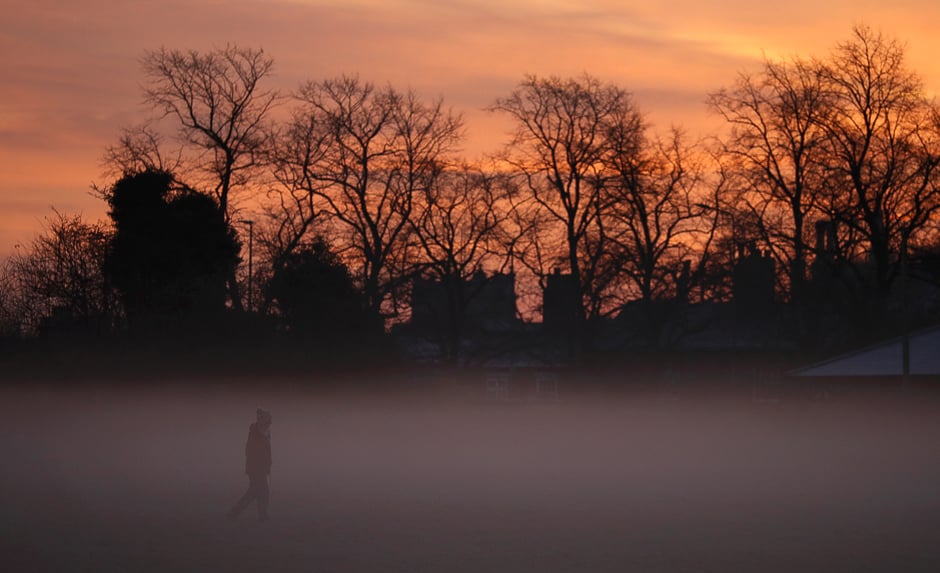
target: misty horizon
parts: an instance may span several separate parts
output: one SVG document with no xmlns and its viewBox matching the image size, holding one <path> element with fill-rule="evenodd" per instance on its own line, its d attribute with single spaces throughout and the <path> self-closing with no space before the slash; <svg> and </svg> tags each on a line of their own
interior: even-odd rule
<svg viewBox="0 0 940 573">
<path fill-rule="evenodd" d="M 627 395 L 602 397 L 572 394 L 554 405 L 509 406 L 444 395 L 332 394 L 280 389 L 242 391 L 218 386 L 213 389 L 118 390 L 3 390 L 2 402 L 13 409 L 1 441 L 10 461 L 2 479 L 10 496 L 3 509 L 3 548 L 9 571 L 72 569 L 157 571 L 201 569 L 299 571 L 324 570 L 677 571 L 841 571 L 876 570 L 933 571 L 939 559 L 933 542 L 940 506 L 935 486 L 940 470 L 932 446 L 939 437 L 935 401 L 916 403 L 889 396 L 781 403 Z M 243 438 L 257 406 L 273 411 L 270 522 L 226 522 L 223 515 L 243 487 Z"/>
</svg>

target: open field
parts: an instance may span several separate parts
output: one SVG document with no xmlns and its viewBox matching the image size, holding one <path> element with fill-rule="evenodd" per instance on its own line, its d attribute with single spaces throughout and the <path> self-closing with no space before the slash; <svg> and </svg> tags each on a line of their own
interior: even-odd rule
<svg viewBox="0 0 940 573">
<path fill-rule="evenodd" d="M 246 390 L 215 385 L 190 389 L 0 389 L 2 471 L 0 475 L 0 552 L 3 571 L 296 571 L 506 572 L 940 571 L 940 401 L 892 395 L 769 403 L 730 398 L 662 398 L 655 395 L 605 397 L 565 395 L 558 404 L 489 404 L 453 396 L 372 396 L 318 392 Z M 243 448 L 248 426 L 258 406 L 274 411 L 271 521 L 259 524 L 250 510 L 234 523 L 222 516 L 245 489 Z"/>
</svg>

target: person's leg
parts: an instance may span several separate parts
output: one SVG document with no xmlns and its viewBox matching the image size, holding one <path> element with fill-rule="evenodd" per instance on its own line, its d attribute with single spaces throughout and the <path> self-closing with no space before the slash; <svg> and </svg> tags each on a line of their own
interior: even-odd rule
<svg viewBox="0 0 940 573">
<path fill-rule="evenodd" d="M 266 475 L 261 475 L 257 477 L 256 488 L 256 492 L 258 503 L 258 513 L 259 519 L 263 521 L 269 518 L 267 511 L 270 493 L 268 480 Z"/>
<path fill-rule="evenodd" d="M 233 508 L 226 514 L 229 519 L 235 519 L 258 495 L 257 487 L 254 480 L 249 475 L 249 486 L 247 490 Z"/>
</svg>

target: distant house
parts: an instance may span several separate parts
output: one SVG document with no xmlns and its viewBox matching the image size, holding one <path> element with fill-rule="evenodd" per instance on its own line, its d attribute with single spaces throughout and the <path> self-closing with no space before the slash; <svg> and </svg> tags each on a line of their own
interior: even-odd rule
<svg viewBox="0 0 940 573">
<path fill-rule="evenodd" d="M 758 248 L 754 241 L 746 245 L 738 244 L 738 256 L 733 269 L 733 296 L 735 303 L 745 308 L 759 308 L 773 304 L 775 297 L 775 263 L 769 251 L 765 251 Z"/>
<path fill-rule="evenodd" d="M 616 328 L 606 328 L 608 341 L 616 339 L 618 345 L 627 350 L 652 350 L 670 352 L 773 352 L 793 347 L 788 331 L 785 305 L 775 302 L 775 263 L 769 252 L 758 249 L 755 243 L 738 246 L 732 277 L 732 300 L 689 303 L 685 278 L 677 284 L 677 298 L 648 301 L 632 301 L 624 305 L 615 320 Z M 687 277 L 689 272 L 686 264 L 682 277 Z"/>
<path fill-rule="evenodd" d="M 490 275 L 478 270 L 469 280 L 458 280 L 450 278 L 415 278 L 412 283 L 412 293 L 410 326 L 423 333 L 443 331 L 458 327 L 462 330 L 504 330 L 513 328 L 518 324 L 514 273 L 497 273 Z"/>
<path fill-rule="evenodd" d="M 904 375 L 904 337 L 897 337 L 793 370 L 788 375 L 799 377 L 896 377 Z M 912 376 L 940 376 L 940 325 L 911 333 L 908 337 L 909 369 L 907 373 Z"/>
<path fill-rule="evenodd" d="M 790 369 L 796 356 L 834 354 L 850 347 L 854 340 L 869 340 L 900 331 L 906 316 L 912 324 L 936 322 L 940 312 L 940 296 L 935 267 L 911 268 L 903 294 L 891 293 L 886 318 L 867 325 L 860 311 L 868 269 L 864 261 L 849 262 L 839 254 L 836 225 L 825 220 L 816 223 L 816 242 L 810 275 L 801 287 L 800 306 L 776 299 L 777 272 L 772 254 L 753 243 L 735 245 L 730 300 L 695 302 L 689 300 L 691 268 L 687 262 L 677 277 L 674 297 L 625 303 L 613 318 L 592 319 L 579 326 L 579 288 L 571 274 L 557 270 L 544 278 L 541 323 L 523 323 L 517 314 L 514 273 L 486 275 L 482 271 L 463 281 L 429 278 L 416 279 L 412 286 L 411 320 L 394 329 L 404 356 L 412 361 L 489 368 L 554 368 L 573 364 L 578 356 L 577 328 L 583 327 L 590 352 L 596 354 L 598 364 L 670 369 L 710 367 L 718 375 L 762 369 L 775 376 Z M 902 339 L 896 338 L 789 372 L 795 376 L 893 376 L 903 374 Z M 910 375 L 940 375 L 940 326 L 910 335 Z"/>
<path fill-rule="evenodd" d="M 543 327 L 547 330 L 554 332 L 564 332 L 573 329 L 580 313 L 580 291 L 577 282 L 571 273 L 562 273 L 557 267 L 551 275 L 546 276 L 546 285 L 543 291 Z"/>
<path fill-rule="evenodd" d="M 523 326 L 518 316 L 516 304 L 515 277 L 513 273 L 497 273 L 489 275 L 480 270 L 467 280 L 448 278 L 417 278 L 412 282 L 411 297 L 411 317 L 407 323 L 396 326 L 393 331 L 404 356 L 413 362 L 448 362 L 458 365 L 479 364 L 493 358 L 493 354 L 502 351 L 518 338 Z"/>
</svg>

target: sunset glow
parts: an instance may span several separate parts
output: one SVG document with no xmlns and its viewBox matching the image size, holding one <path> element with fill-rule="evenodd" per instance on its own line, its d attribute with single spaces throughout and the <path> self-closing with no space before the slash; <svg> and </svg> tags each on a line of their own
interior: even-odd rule
<svg viewBox="0 0 940 573">
<path fill-rule="evenodd" d="M 907 0 L 890 4 L 873 0 L 793 1 L 774 6 L 744 0 L 639 2 L 607 0 L 498 2 L 494 0 L 433 1 L 429 0 L 301 0 L 220 2 L 212 0 L 129 3 L 110 0 L 78 0 L 70 3 L 13 1 L 7 4 L 0 32 L 0 254 L 31 240 L 52 208 L 96 219 L 104 216 L 105 205 L 89 193 L 91 183 L 104 181 L 100 162 L 105 147 L 115 141 L 122 127 L 143 121 L 149 113 L 141 104 L 139 59 L 144 50 L 158 47 L 205 49 L 230 43 L 265 49 L 276 61 L 275 87 L 289 93 L 302 81 L 355 72 L 368 81 L 413 88 L 426 97 L 440 96 L 466 117 L 465 153 L 471 158 L 498 150 L 509 133 L 504 119 L 483 110 L 514 87 L 525 73 L 575 75 L 587 72 L 632 91 L 655 128 L 682 125 L 694 136 L 704 136 L 720 125 L 703 104 L 708 93 L 732 82 L 738 72 L 754 68 L 762 57 L 825 55 L 832 46 L 848 38 L 853 24 L 865 23 L 907 43 L 909 66 L 921 75 L 929 94 L 940 88 L 940 72 L 934 26 L 940 19 L 940 5 L 933 0 Z"/>
</svg>

